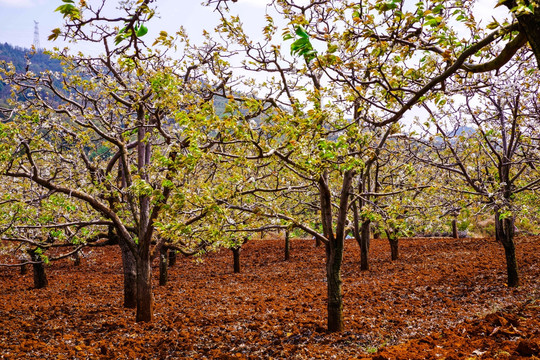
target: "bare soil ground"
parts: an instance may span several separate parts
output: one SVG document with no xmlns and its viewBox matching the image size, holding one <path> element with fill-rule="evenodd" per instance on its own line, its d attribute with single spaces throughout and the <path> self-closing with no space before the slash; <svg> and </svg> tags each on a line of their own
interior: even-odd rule
<svg viewBox="0 0 540 360">
<path fill-rule="evenodd" d="M 276 240 L 250 241 L 242 250 L 242 274 L 232 274 L 232 252 L 225 250 L 207 255 L 199 263 L 192 258 L 180 258 L 169 274 L 169 285 L 157 287 L 157 267 L 155 292 L 155 321 L 150 324 L 135 324 L 133 310 L 122 308 L 122 275 L 118 247 L 86 249 L 82 265 L 76 268 L 69 259 L 48 265 L 49 288 L 32 290 L 32 273 L 22 276 L 15 268 L 0 268 L 0 359 L 175 359 L 180 358 L 209 359 L 435 359 L 539 359 L 540 353 L 540 237 L 521 237 L 516 240 L 522 286 L 516 289 L 506 287 L 503 248 L 491 239 L 403 239 L 400 243 L 400 260 L 391 263 L 388 245 L 385 240 L 372 240 L 370 272 L 359 272 L 359 248 L 353 240 L 347 240 L 343 275 L 345 331 L 339 334 L 326 334 L 326 288 L 324 266 L 324 249 L 307 240 L 292 240 L 292 259 L 288 262 L 283 261 L 283 242 Z M 6 256 L 0 256 L 0 262 L 7 262 Z"/>
</svg>

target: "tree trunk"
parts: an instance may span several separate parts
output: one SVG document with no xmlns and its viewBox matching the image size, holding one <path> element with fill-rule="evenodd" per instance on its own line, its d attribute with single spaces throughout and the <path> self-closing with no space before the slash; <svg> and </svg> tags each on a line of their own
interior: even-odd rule
<svg viewBox="0 0 540 360">
<path fill-rule="evenodd" d="M 34 287 L 35 289 L 39 289 L 44 288 L 48 286 L 48 282 L 45 271 L 43 262 L 39 262 L 41 263 L 37 263 L 33 264 L 33 271 Z"/>
<path fill-rule="evenodd" d="M 343 310 L 342 287 L 342 281 L 340 275 L 340 271 L 342 260 L 343 248 L 334 242 L 330 242 L 326 247 L 327 262 L 326 266 L 327 276 L 328 314 L 327 327 L 329 332 L 338 332 L 343 330 Z"/>
<path fill-rule="evenodd" d="M 507 245 L 505 243 L 504 247 L 507 267 L 508 287 L 517 287 L 520 285 L 518 269 L 517 261 L 515 251 L 515 245 L 513 241 Z"/>
<path fill-rule="evenodd" d="M 398 260 L 399 256 L 399 252 L 398 239 L 396 238 L 391 240 L 390 239 L 391 256 L 391 260 L 393 261 Z"/>
<path fill-rule="evenodd" d="M 540 69 L 540 13 L 538 10 L 538 0 L 533 0 L 524 2 L 523 4 L 530 4 L 534 7 L 536 7 L 532 13 L 528 13 L 520 14 L 517 18 L 522 28 L 520 31 L 524 31 L 530 46 L 536 58 L 537 62 L 537 68 Z M 503 4 L 509 8 L 507 9 L 511 9 L 517 6 L 519 2 L 516 0 L 506 0 Z"/>
<path fill-rule="evenodd" d="M 285 261 L 289 261 L 290 259 L 290 234 L 288 230 L 286 230 L 285 233 L 285 246 L 284 255 Z"/>
<path fill-rule="evenodd" d="M 393 231 L 387 230 L 386 231 L 386 232 L 390 247 L 391 251 L 391 260 L 393 261 L 398 260 L 399 256 L 399 240 L 395 233 Z"/>
<path fill-rule="evenodd" d="M 369 258 L 370 236 L 371 221 L 360 215 L 365 201 L 360 198 L 352 202 L 353 218 L 353 234 L 361 250 L 360 267 L 361 271 L 365 271 L 369 270 Z M 358 187 L 359 192 L 361 193 L 368 189 L 369 192 L 369 175 L 363 180 L 360 176 Z"/>
<path fill-rule="evenodd" d="M 20 268 L 20 275 L 26 275 L 28 271 L 28 269 L 27 265 L 21 265 Z M 26 262 L 26 260 L 21 261 L 24 262 Z"/>
<path fill-rule="evenodd" d="M 177 254 L 176 250 L 172 249 L 170 249 L 168 253 L 168 266 L 171 267 L 175 266 L 177 261 Z"/>
<path fill-rule="evenodd" d="M 343 183 L 340 197 L 339 210 L 337 215 L 335 236 L 332 227 L 332 209 L 331 194 L 328 184 L 328 177 L 327 173 L 322 174 L 319 180 L 319 184 L 321 211 L 321 217 L 324 235 L 329 240 L 326 244 L 326 262 L 327 294 L 328 299 L 327 308 L 328 317 L 327 320 L 327 327 L 329 332 L 338 332 L 344 329 L 343 318 L 342 282 L 340 274 L 343 257 L 345 230 L 347 217 L 349 193 L 354 172 L 350 171 L 345 171 L 343 178 Z"/>
<path fill-rule="evenodd" d="M 48 286 L 48 282 L 45 271 L 44 264 L 39 254 L 32 250 L 30 253 L 31 258 L 34 263 L 32 264 L 33 268 L 33 272 L 34 286 L 35 289 L 40 289 L 44 288 Z"/>
<path fill-rule="evenodd" d="M 164 286 L 167 284 L 168 280 L 168 252 L 169 252 L 166 246 L 162 246 L 160 250 L 159 275 L 159 284 L 160 286 Z"/>
<path fill-rule="evenodd" d="M 452 230 L 453 238 L 454 238 L 458 239 L 459 237 L 457 224 L 457 220 L 455 219 L 453 219 L 452 222 Z"/>
<path fill-rule="evenodd" d="M 362 269 L 362 265 L 364 256 L 362 253 L 362 229 L 363 229 L 360 225 L 360 219 L 359 210 L 356 201 L 352 201 L 353 217 L 353 229 L 352 229 L 354 237 L 357 242 L 359 247 L 361 250 L 361 267 Z M 366 258 L 367 260 L 367 256 L 366 254 Z"/>
<path fill-rule="evenodd" d="M 137 301 L 136 322 L 151 322 L 153 318 L 153 303 L 151 267 L 151 260 L 148 252 L 143 252 L 137 262 Z"/>
<path fill-rule="evenodd" d="M 80 266 L 81 264 L 81 258 L 80 253 L 79 251 L 74 254 L 73 255 L 74 265 L 76 266 Z"/>
<path fill-rule="evenodd" d="M 233 254 L 233 269 L 234 273 L 240 273 L 240 249 L 242 249 L 238 246 L 231 248 L 231 250 Z"/>
<path fill-rule="evenodd" d="M 495 213 L 495 220 L 496 240 L 502 244 L 505 252 L 508 286 L 511 287 L 517 287 L 520 285 L 517 261 L 515 252 L 514 233 L 514 217 L 508 217 L 500 220 L 500 214 L 497 210 Z"/>
<path fill-rule="evenodd" d="M 116 232 L 113 226 L 109 226 L 108 229 L 108 237 L 107 244 L 110 245 L 116 245 L 120 243 L 119 237 L 116 233 Z"/>
<path fill-rule="evenodd" d="M 360 244 L 361 252 L 361 262 L 360 267 L 363 272 L 369 270 L 369 258 L 370 236 L 370 220 L 363 220 L 361 227 L 361 240 Z"/>
<path fill-rule="evenodd" d="M 123 273 L 124 277 L 124 307 L 129 308 L 136 308 L 137 304 L 137 270 L 135 258 L 128 246 L 122 241 L 118 241 L 121 250 L 122 260 Z"/>
<path fill-rule="evenodd" d="M 151 218 L 151 198 L 146 194 L 142 192 L 139 196 L 139 205 L 138 238 L 136 260 L 136 275 L 137 293 L 136 322 L 151 322 L 153 318 L 152 270 L 150 249 L 152 240 L 153 229 L 154 230 Z M 150 163 L 152 146 L 152 142 L 145 140 L 147 133 L 149 129 L 145 127 L 145 109 L 141 106 L 137 106 L 137 110 L 138 130 L 137 135 L 138 139 L 137 150 L 137 171 L 142 180 L 147 181 L 150 179 L 146 168 Z"/>
</svg>

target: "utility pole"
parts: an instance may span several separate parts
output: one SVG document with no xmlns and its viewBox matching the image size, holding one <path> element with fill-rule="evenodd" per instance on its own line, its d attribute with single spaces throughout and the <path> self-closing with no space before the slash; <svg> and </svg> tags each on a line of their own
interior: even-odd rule
<svg viewBox="0 0 540 360">
<path fill-rule="evenodd" d="M 39 37 L 39 33 L 38 22 L 34 20 L 34 25 L 35 23 L 34 30 L 34 36 L 33 45 L 36 51 L 38 51 L 41 49 Z"/>
</svg>

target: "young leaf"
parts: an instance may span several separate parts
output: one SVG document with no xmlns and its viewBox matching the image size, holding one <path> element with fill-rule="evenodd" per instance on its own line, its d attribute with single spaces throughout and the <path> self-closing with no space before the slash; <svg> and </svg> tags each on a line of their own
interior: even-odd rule
<svg viewBox="0 0 540 360">
<path fill-rule="evenodd" d="M 60 6 L 54 11 L 59 12 L 63 15 L 64 18 L 68 17 L 72 20 L 81 18 L 80 17 L 80 11 L 74 5 L 67 3 L 65 4 Z"/>
<path fill-rule="evenodd" d="M 328 47 L 327 52 L 329 53 L 333 53 L 337 51 L 338 50 L 338 46 L 334 44 L 328 44 Z"/>
<path fill-rule="evenodd" d="M 493 30 L 499 27 L 500 25 L 498 21 L 494 18 L 493 17 L 493 21 L 489 23 L 486 27 L 488 29 Z"/>
<path fill-rule="evenodd" d="M 120 34 L 116 36 L 115 39 L 115 45 L 117 45 L 121 43 L 124 39 L 124 36 L 123 36 Z"/>
<path fill-rule="evenodd" d="M 308 39 L 309 37 L 309 36 L 305 29 L 300 25 L 298 25 L 295 30 L 295 33 L 302 38 Z"/>
<path fill-rule="evenodd" d="M 286 40 L 284 41 L 292 39 L 295 37 L 290 33 L 288 32 L 283 35 L 283 40 Z"/>
<path fill-rule="evenodd" d="M 142 25 L 137 29 L 136 30 L 136 35 L 137 37 L 141 37 L 148 33 L 148 28 L 143 25 Z"/>
<path fill-rule="evenodd" d="M 51 34 L 48 36 L 48 40 L 51 41 L 52 41 L 56 40 L 61 33 L 61 32 L 60 28 L 56 28 L 54 29 L 53 29 Z"/>
</svg>

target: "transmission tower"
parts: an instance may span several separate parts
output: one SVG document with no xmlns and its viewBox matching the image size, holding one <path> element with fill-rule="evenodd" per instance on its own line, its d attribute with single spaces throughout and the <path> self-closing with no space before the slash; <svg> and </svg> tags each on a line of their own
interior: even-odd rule
<svg viewBox="0 0 540 360">
<path fill-rule="evenodd" d="M 36 50 L 40 50 L 41 49 L 40 44 L 39 35 L 39 31 L 38 22 L 34 20 L 34 25 L 35 23 L 34 30 L 34 37 L 33 44 Z"/>
</svg>

